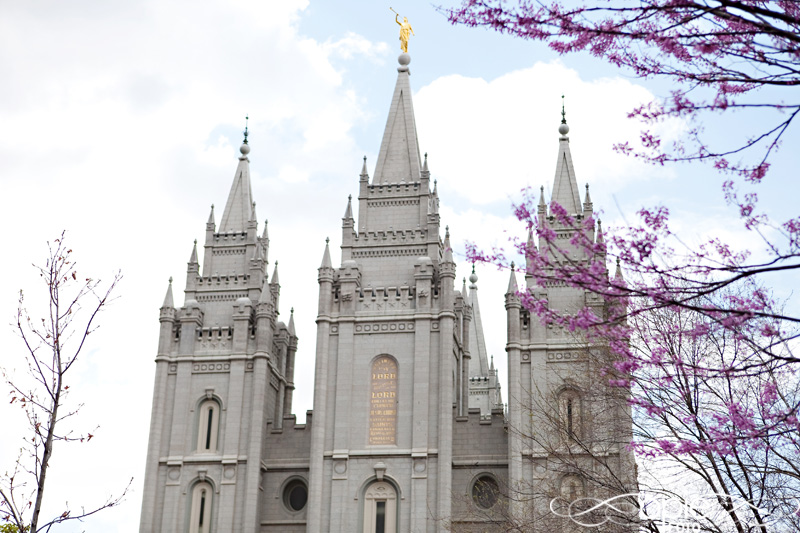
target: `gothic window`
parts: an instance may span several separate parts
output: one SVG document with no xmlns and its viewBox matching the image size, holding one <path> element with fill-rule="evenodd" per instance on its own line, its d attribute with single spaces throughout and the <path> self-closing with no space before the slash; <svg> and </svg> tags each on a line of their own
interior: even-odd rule
<svg viewBox="0 0 800 533">
<path fill-rule="evenodd" d="M 367 489 L 365 493 L 364 504 L 364 522 L 363 533 L 396 533 L 397 529 L 397 493 L 393 486 L 384 481 L 371 484 Z"/>
<path fill-rule="evenodd" d="M 195 484 L 191 494 L 191 504 L 189 528 L 189 533 L 211 533 L 211 512 L 213 496 L 213 489 L 210 483 L 204 481 Z"/>
<path fill-rule="evenodd" d="M 218 402 L 214 400 L 204 400 L 200 405 L 198 412 L 198 420 L 197 451 L 203 453 L 209 453 L 217 451 L 220 414 L 221 409 Z"/>
<path fill-rule="evenodd" d="M 486 510 L 490 509 L 495 506 L 499 498 L 500 494 L 499 486 L 495 478 L 489 475 L 484 474 L 476 478 L 472 485 L 471 494 L 473 502 L 480 508 Z"/>
<path fill-rule="evenodd" d="M 573 389 L 566 389 L 559 394 L 559 419 L 560 427 L 563 437 L 568 441 L 575 441 L 580 440 L 582 433 L 581 429 L 582 421 L 582 404 L 579 392 Z"/>
</svg>

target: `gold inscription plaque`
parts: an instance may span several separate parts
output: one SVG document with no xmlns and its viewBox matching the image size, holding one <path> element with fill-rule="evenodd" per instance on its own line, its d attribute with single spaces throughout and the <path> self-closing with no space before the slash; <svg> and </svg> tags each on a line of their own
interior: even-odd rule
<svg viewBox="0 0 800 533">
<path fill-rule="evenodd" d="M 370 410 L 369 445 L 396 445 L 397 397 L 397 365 L 393 358 L 386 356 L 381 356 L 372 365 L 370 396 Z"/>
</svg>

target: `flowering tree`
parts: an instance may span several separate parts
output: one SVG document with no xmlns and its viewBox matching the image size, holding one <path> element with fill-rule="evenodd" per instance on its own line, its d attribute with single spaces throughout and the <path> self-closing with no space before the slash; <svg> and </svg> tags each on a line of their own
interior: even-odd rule
<svg viewBox="0 0 800 533">
<path fill-rule="evenodd" d="M 21 438 L 21 451 L 12 470 L 0 477 L 0 519 L 7 521 L 0 530 L 27 532 L 49 531 L 53 525 L 73 520 L 80 520 L 101 510 L 118 505 L 127 491 L 116 497 L 111 497 L 96 507 L 75 512 L 66 506 L 51 517 L 42 517 L 42 511 L 49 468 L 56 442 L 87 442 L 93 438 L 92 432 L 77 433 L 66 425 L 64 420 L 75 417 L 82 405 L 71 405 L 67 402 L 70 391 L 67 375 L 78 360 L 89 336 L 97 327 L 96 318 L 109 302 L 113 290 L 122 276 L 118 273 L 107 287 L 102 287 L 99 280 L 79 277 L 71 250 L 65 244 L 63 234 L 49 245 L 49 254 L 43 267 L 36 267 L 46 287 L 48 304 L 43 317 L 36 319 L 29 316 L 21 290 L 15 325 L 24 345 L 28 379 L 15 377 L 3 370 L 3 375 L 9 390 L 10 403 L 18 405 L 25 413 L 30 431 Z"/>
<path fill-rule="evenodd" d="M 531 281 L 519 294 L 522 305 L 546 323 L 558 325 L 609 348 L 613 361 L 609 384 L 630 390 L 640 431 L 633 447 L 649 459 L 668 458 L 692 473 L 700 460 L 711 469 L 708 488 L 742 484 L 741 476 L 760 476 L 777 486 L 797 480 L 800 397 L 796 394 L 800 359 L 795 353 L 800 319 L 784 302 L 776 302 L 768 288 L 771 278 L 800 270 L 800 216 L 774 222 L 758 208 L 755 187 L 768 173 L 770 156 L 778 149 L 800 108 L 786 89 L 800 83 L 800 3 L 791 1 L 735 0 L 539 1 L 465 0 L 459 8 L 448 10 L 451 22 L 490 28 L 519 37 L 545 41 L 559 53 L 586 51 L 642 78 L 664 78 L 674 89 L 669 96 L 630 111 L 630 116 L 651 125 L 672 116 L 694 125 L 682 140 L 668 147 L 649 130 L 641 133 L 641 148 L 622 141 L 616 149 L 654 163 L 705 161 L 726 176 L 722 194 L 737 210 L 746 229 L 760 235 L 767 253 L 755 256 L 714 238 L 699 246 L 689 246 L 670 230 L 667 207 L 641 208 L 638 223 L 604 232 L 592 213 L 571 213 L 553 201 L 549 206 L 528 189 L 515 212 L 530 230 L 529 240 L 515 242 L 516 252 L 525 257 L 525 271 Z M 546 287 L 566 286 L 597 293 L 611 303 L 600 315 L 594 309 L 555 309 L 546 298 Z M 729 146 L 711 145 L 700 124 L 724 125 L 737 110 L 735 129 L 743 137 Z M 764 121 L 745 121 L 740 113 L 772 111 L 773 123 L 753 132 Z M 484 253 L 473 248 L 468 256 L 508 267 L 503 253 Z M 719 350 L 696 350 L 715 339 L 723 344 Z M 663 328 L 641 328 L 661 316 Z M 606 261 L 616 258 L 616 273 L 610 277 Z M 755 491 L 746 495 L 750 502 L 758 499 Z"/>
<path fill-rule="evenodd" d="M 595 0 L 541 2 L 535 1 L 505 2 L 501 0 L 464 0 L 461 7 L 447 10 L 451 22 L 475 26 L 484 26 L 522 38 L 546 41 L 558 53 L 586 51 L 643 78 L 664 77 L 677 87 L 667 99 L 632 110 L 631 115 L 651 124 L 669 116 L 688 117 L 692 123 L 701 123 L 703 114 L 748 110 L 763 113 L 764 108 L 779 111 L 776 122 L 761 132 L 748 135 L 740 146 L 712 147 L 707 144 L 699 128 L 691 129 L 688 142 L 665 148 L 656 136 L 645 132 L 641 137 L 646 151 L 638 154 L 653 162 L 709 160 L 719 169 L 758 182 L 769 169 L 768 159 L 800 110 L 800 103 L 780 101 L 784 89 L 800 85 L 800 3 L 789 0 L 646 0 L 634 2 Z M 758 153 L 752 163 L 734 162 L 730 159 L 752 149 Z M 762 101 L 747 97 L 764 88 L 773 88 Z M 630 146 L 624 142 L 618 149 L 630 151 Z"/>
</svg>

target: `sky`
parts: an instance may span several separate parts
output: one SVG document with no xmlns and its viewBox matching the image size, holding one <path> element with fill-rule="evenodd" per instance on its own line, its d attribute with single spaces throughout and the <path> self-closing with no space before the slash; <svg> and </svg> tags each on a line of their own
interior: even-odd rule
<svg viewBox="0 0 800 533">
<path fill-rule="evenodd" d="M 170 276 L 174 277 L 178 306 L 194 238 L 202 241 L 211 203 L 223 207 L 235 170 L 245 115 L 249 115 L 251 173 L 260 224 L 269 219 L 270 261 L 280 260 L 282 313 L 294 307 L 299 343 L 294 411 L 301 420 L 312 405 L 317 273 L 327 236 L 337 259 L 347 195 L 356 194 L 363 155 L 372 174 L 396 77 L 397 29 L 389 4 L 372 2 L 272 1 L 239 0 L 106 2 L 99 0 L 3 2 L 0 23 L 0 205 L 7 221 L 0 292 L 0 365 L 24 381 L 23 347 L 12 328 L 20 288 L 34 317 L 41 311 L 42 294 L 33 264 L 44 261 L 48 242 L 65 230 L 81 274 L 109 281 L 118 269 L 124 276 L 72 376 L 70 403 L 84 405 L 72 428 L 95 433 L 92 442 L 55 448 L 45 511 L 61 513 L 65 501 L 74 509 L 93 506 L 133 481 L 123 504 L 59 531 L 138 532 L 158 333 L 158 313 Z M 745 231 L 720 193 L 721 178 L 702 166 L 653 167 L 612 152 L 611 144 L 636 139 L 641 126 L 625 117 L 635 105 L 669 93 L 663 83 L 638 81 L 582 54 L 560 58 L 540 43 L 525 42 L 481 29 L 454 27 L 427 1 L 405 1 L 390 5 L 413 24 L 411 82 L 421 151 L 428 153 L 432 176 L 438 180 L 442 225 L 450 225 L 460 279 L 470 273 L 462 251 L 467 239 L 485 248 L 504 245 L 521 231 L 509 208 L 525 186 L 550 190 L 555 170 L 562 93 L 565 97 L 572 153 L 579 184 L 589 183 L 595 207 L 603 210 L 604 228 L 633 221 L 637 208 L 663 203 L 671 208 L 675 227 L 688 242 L 712 235 L 758 250 L 758 237 Z M 488 350 L 506 380 L 504 294 L 509 274 L 478 265 L 478 288 Z M 770 184 L 762 189 L 762 201 L 779 213 L 792 213 L 789 179 L 799 156 L 786 148 L 777 156 Z M 10 469 L 26 430 L 22 413 L 0 400 L 0 472 Z M 692 125 L 676 120 L 658 126 L 667 141 L 676 138 Z M 724 141 L 729 130 L 711 131 Z"/>
</svg>

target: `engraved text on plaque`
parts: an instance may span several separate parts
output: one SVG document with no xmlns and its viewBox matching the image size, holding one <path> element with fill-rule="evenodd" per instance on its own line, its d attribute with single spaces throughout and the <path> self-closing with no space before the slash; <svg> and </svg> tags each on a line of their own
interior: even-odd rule
<svg viewBox="0 0 800 533">
<path fill-rule="evenodd" d="M 369 440 L 369 445 L 396 445 L 397 395 L 397 364 L 393 358 L 388 356 L 381 356 L 374 361 L 371 374 Z"/>
</svg>

